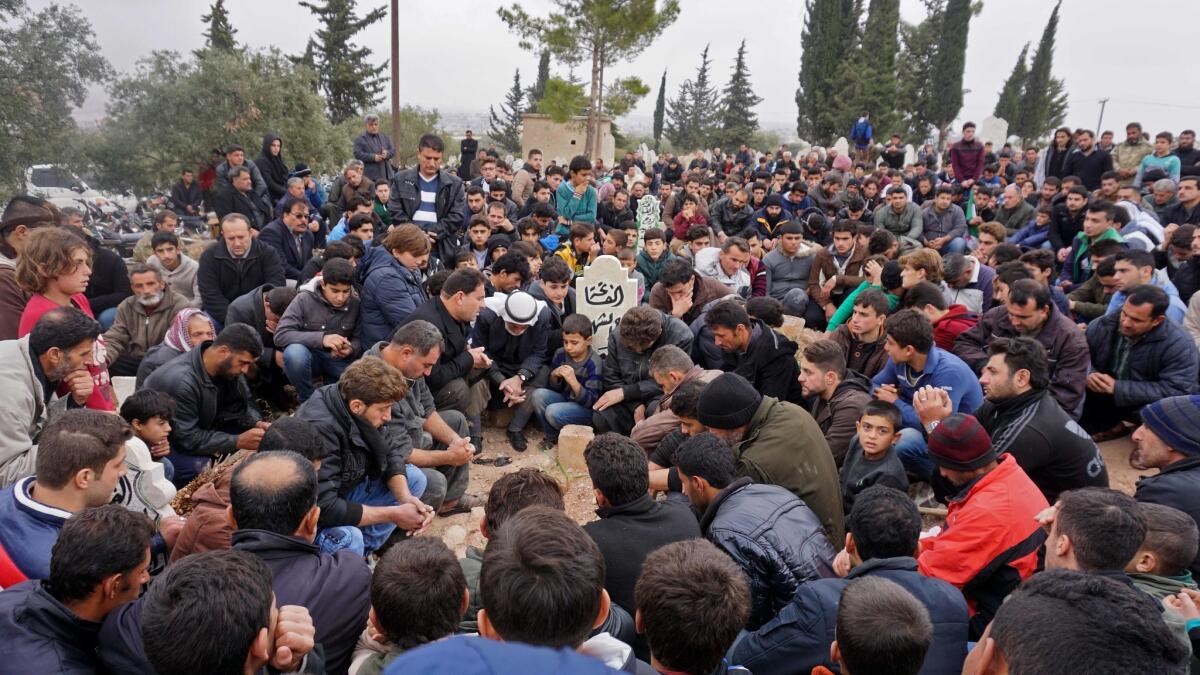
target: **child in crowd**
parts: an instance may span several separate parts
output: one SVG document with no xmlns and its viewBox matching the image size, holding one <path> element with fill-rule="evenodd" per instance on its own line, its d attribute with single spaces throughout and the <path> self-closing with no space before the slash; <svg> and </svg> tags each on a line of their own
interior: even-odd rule
<svg viewBox="0 0 1200 675">
<path fill-rule="evenodd" d="M 601 394 L 601 359 L 592 347 L 592 327 L 590 319 L 580 314 L 573 314 L 563 319 L 562 338 L 563 347 L 556 351 L 552 359 L 549 387 L 536 389 L 530 396 L 535 413 L 545 432 L 543 448 L 552 448 L 556 446 L 559 433 L 563 426 L 570 424 L 591 425 L 592 406 Z"/>
<path fill-rule="evenodd" d="M 485 269 L 490 269 L 494 263 L 507 253 L 511 245 L 511 241 L 507 235 L 503 234 L 491 234 L 486 242 L 485 256 L 486 262 Z"/>
<path fill-rule="evenodd" d="M 628 273 L 630 277 L 638 280 L 637 301 L 640 304 L 645 296 L 646 285 L 645 278 L 636 268 L 637 257 L 633 250 L 629 248 L 621 248 L 617 251 L 616 255 L 622 266 Z"/>
<path fill-rule="evenodd" d="M 977 238 L 978 244 L 974 252 L 975 257 L 984 264 L 988 264 L 995 247 L 1006 242 L 1006 230 L 1003 224 L 996 221 L 989 221 L 980 225 Z"/>
<path fill-rule="evenodd" d="M 555 253 L 565 261 L 575 275 L 582 275 L 585 267 L 596 257 L 600 256 L 600 247 L 595 241 L 595 229 L 592 224 L 576 222 L 571 225 L 568 234 L 568 243 L 562 244 Z"/>
<path fill-rule="evenodd" d="M 627 246 L 628 240 L 627 234 L 622 230 L 610 229 L 603 234 L 602 251 L 603 255 L 617 255 L 619 251 Z"/>
<path fill-rule="evenodd" d="M 1200 544 L 1200 536 L 1196 523 L 1188 514 L 1169 506 L 1147 502 L 1138 502 L 1136 511 L 1145 522 L 1146 534 L 1140 547 L 1124 570 L 1134 585 L 1158 600 L 1181 593 L 1185 589 L 1195 590 L 1197 585 L 1189 570 Z"/>
<path fill-rule="evenodd" d="M 687 231 L 685 239 L 686 244 L 678 249 L 678 256 L 694 262 L 696 254 L 706 248 L 711 246 L 712 238 L 710 229 L 704 225 L 697 225 L 692 227 Z"/>
<path fill-rule="evenodd" d="M 185 296 L 190 302 L 192 307 L 199 307 L 201 303 L 197 274 L 199 267 L 197 262 L 181 251 L 178 236 L 172 232 L 162 231 L 154 233 L 151 242 L 153 253 L 146 262 L 150 267 L 159 271 L 167 285 L 176 293 Z"/>
<path fill-rule="evenodd" d="M 464 249 L 473 255 L 476 268 L 481 270 L 487 267 L 490 262 L 487 256 L 488 252 L 488 241 L 491 234 L 491 227 L 486 217 L 482 215 L 476 215 L 471 218 L 468 228 L 468 244 Z"/>
<path fill-rule="evenodd" d="M 453 262 L 453 269 L 456 270 L 464 268 L 479 269 L 477 260 L 472 250 L 463 249 L 456 252 Z"/>
<path fill-rule="evenodd" d="M 174 471 L 169 459 L 170 450 L 168 439 L 176 404 L 169 395 L 155 390 L 141 389 L 125 399 L 120 408 L 120 415 L 132 427 L 133 436 L 125 442 L 125 464 L 128 469 L 117 485 L 113 501 L 151 518 L 157 527 L 164 518 L 176 515 L 170 504 L 177 491 L 171 481 Z"/>
<path fill-rule="evenodd" d="M 908 591 L 898 584 L 881 576 L 864 576 L 851 581 L 841 593 L 835 627 L 835 640 L 830 648 L 832 659 L 839 664 L 842 675 L 865 675 L 875 673 L 894 675 L 915 675 L 921 671 L 927 653 L 933 642 L 934 632 L 928 610 Z M 813 675 L 830 675 L 831 671 L 822 665 L 812 670 Z"/>
<path fill-rule="evenodd" d="M 590 186 L 593 172 L 591 161 L 586 156 L 580 155 L 573 157 L 568 166 L 568 179 L 561 182 L 555 192 L 555 205 L 559 215 L 559 224 L 556 232 L 561 235 L 569 233 L 574 224 L 585 223 L 590 225 L 595 223 L 598 209 L 598 194 L 596 188 Z"/>
<path fill-rule="evenodd" d="M 530 270 L 530 281 L 537 280 L 543 263 L 541 254 L 542 250 L 538 243 L 523 240 L 512 243 L 511 250 L 518 252 L 526 258 L 529 264 Z"/>
<path fill-rule="evenodd" d="M 642 250 L 638 253 L 636 266 L 638 271 L 643 275 L 646 287 L 652 289 L 659 279 L 664 265 L 674 257 L 668 250 L 664 237 L 663 229 L 651 228 L 642 233 Z"/>
<path fill-rule="evenodd" d="M 385 229 L 391 226 L 391 216 L 387 206 L 390 196 L 390 183 L 386 180 L 381 180 L 374 185 L 373 215 L 377 217 L 379 221 Z"/>
<path fill-rule="evenodd" d="M 379 675 L 400 653 L 454 634 L 469 604 L 466 578 L 453 553 L 439 537 L 417 537 L 400 541 L 380 558 L 373 572 L 370 589 L 371 607 L 368 617 L 368 627 L 359 639 L 348 673 L 352 675 Z"/>
<path fill-rule="evenodd" d="M 864 408 L 861 416 L 856 425 L 857 435 L 852 439 L 839 473 L 845 513 L 849 513 L 856 497 L 861 491 L 873 485 L 883 485 L 907 492 L 908 487 L 907 476 L 903 465 L 896 453 L 895 444 L 899 440 L 902 423 L 901 412 L 894 404 L 879 400 L 871 400 Z"/>
<path fill-rule="evenodd" d="M 1039 248 L 1048 243 L 1049 230 L 1054 208 L 1048 205 L 1038 206 L 1035 215 L 1035 221 L 1020 229 L 1009 238 L 1007 243 L 1013 244 L 1026 249 Z"/>
</svg>

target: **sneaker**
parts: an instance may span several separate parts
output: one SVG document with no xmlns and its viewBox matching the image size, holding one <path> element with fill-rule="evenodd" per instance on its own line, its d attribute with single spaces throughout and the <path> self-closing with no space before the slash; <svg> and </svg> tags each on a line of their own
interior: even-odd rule
<svg viewBox="0 0 1200 675">
<path fill-rule="evenodd" d="M 508 440 L 513 449 L 518 452 L 524 452 L 528 447 L 527 439 L 524 436 L 520 431 L 510 431 L 506 432 Z"/>
<path fill-rule="evenodd" d="M 470 441 L 474 449 L 474 456 L 479 457 L 483 452 L 483 438 L 471 438 Z"/>
</svg>

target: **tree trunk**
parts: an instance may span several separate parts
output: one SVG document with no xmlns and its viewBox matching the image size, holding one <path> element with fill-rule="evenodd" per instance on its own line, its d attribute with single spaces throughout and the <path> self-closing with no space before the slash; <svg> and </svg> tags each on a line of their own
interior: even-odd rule
<svg viewBox="0 0 1200 675">
<path fill-rule="evenodd" d="M 594 40 L 592 50 L 591 76 L 590 87 L 589 106 L 586 127 L 586 137 L 584 153 L 589 159 L 593 159 L 593 147 L 597 136 L 600 99 L 601 74 L 602 70 L 601 49 L 597 40 Z"/>
</svg>

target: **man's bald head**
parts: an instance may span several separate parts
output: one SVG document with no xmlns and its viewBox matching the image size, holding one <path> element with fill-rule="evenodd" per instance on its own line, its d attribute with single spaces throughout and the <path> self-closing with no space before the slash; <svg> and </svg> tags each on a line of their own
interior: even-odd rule
<svg viewBox="0 0 1200 675">
<path fill-rule="evenodd" d="M 276 452 L 257 452 L 245 460 L 234 470 L 230 492 L 232 513 L 238 530 L 259 529 L 290 536 L 297 532 L 305 518 L 315 505 L 317 493 L 317 475 L 312 463 L 295 452 L 280 451 Z"/>
</svg>

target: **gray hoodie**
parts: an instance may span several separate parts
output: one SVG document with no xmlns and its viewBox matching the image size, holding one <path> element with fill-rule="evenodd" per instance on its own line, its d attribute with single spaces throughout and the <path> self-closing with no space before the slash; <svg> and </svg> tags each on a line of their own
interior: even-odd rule
<svg viewBox="0 0 1200 675">
<path fill-rule="evenodd" d="M 67 409 L 69 398 L 60 398 L 52 392 L 48 405 L 45 400 L 43 386 L 36 374 L 28 336 L 16 340 L 0 341 L 0 390 L 6 393 L 0 401 L 0 487 L 6 487 L 20 478 L 33 474 L 38 437 L 47 423 Z"/>
<path fill-rule="evenodd" d="M 171 290 L 187 299 L 191 307 L 197 308 L 201 307 L 201 297 L 199 292 L 197 272 L 199 267 L 198 262 L 180 252 L 180 264 L 172 271 L 165 268 L 155 255 L 147 258 L 146 264 L 160 273 Z"/>
</svg>

